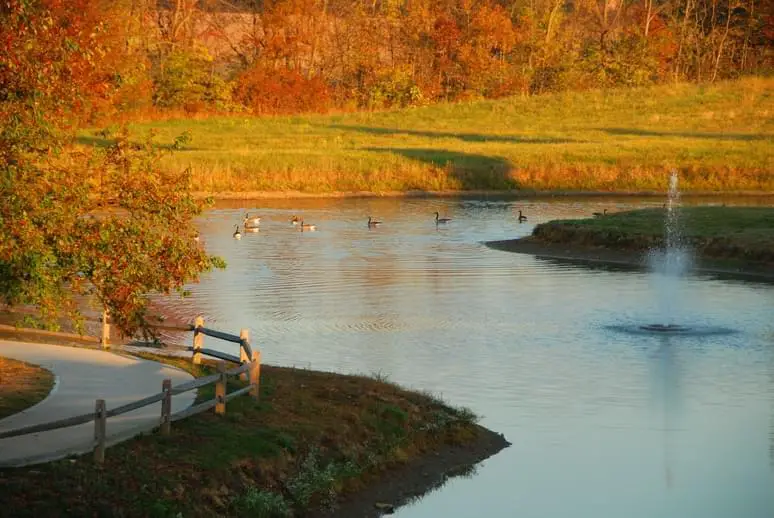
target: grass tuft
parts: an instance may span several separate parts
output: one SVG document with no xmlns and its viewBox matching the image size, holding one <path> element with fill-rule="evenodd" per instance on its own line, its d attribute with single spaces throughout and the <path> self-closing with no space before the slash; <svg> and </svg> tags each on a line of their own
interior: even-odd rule
<svg viewBox="0 0 774 518">
<path fill-rule="evenodd" d="M 243 494 L 236 497 L 232 500 L 232 508 L 235 514 L 241 516 L 249 516 L 253 518 L 288 518 L 292 516 L 292 511 L 281 495 L 276 493 L 258 488 L 254 486 L 250 486 Z"/>
</svg>

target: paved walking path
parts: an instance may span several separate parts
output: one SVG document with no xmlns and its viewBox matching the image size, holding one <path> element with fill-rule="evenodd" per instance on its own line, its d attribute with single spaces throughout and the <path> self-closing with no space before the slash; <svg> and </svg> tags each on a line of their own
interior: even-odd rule
<svg viewBox="0 0 774 518">
<path fill-rule="evenodd" d="M 127 357 L 104 351 L 61 346 L 0 340 L 0 356 L 16 359 L 39 365 L 53 372 L 56 377 L 54 388 L 46 399 L 34 406 L 0 421 L 0 432 L 35 424 L 44 423 L 94 411 L 96 399 L 105 399 L 107 410 L 152 395 L 161 391 L 162 381 L 170 377 L 173 386 L 191 380 L 192 376 L 178 369 L 155 362 Z M 87 452 L 93 449 L 94 423 L 90 423 L 56 430 L 0 440 L 0 467 L 17 466 L 46 462 L 74 454 Z M 107 419 L 107 444 L 111 445 L 152 429 L 160 424 L 161 402 Z M 172 397 L 172 413 L 191 406 L 195 397 L 195 390 Z"/>
</svg>

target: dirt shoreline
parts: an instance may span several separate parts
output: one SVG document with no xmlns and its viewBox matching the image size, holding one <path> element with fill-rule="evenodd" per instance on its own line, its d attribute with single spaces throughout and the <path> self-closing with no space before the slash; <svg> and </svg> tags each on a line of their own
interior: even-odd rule
<svg viewBox="0 0 774 518">
<path fill-rule="evenodd" d="M 344 497 L 338 504 L 335 510 L 310 512 L 306 515 L 311 518 L 374 518 L 387 514 L 392 514 L 392 510 L 420 499 L 434 490 L 443 486 L 447 480 L 460 476 L 464 476 L 474 473 L 478 464 L 511 445 L 503 436 L 477 424 L 478 436 L 474 443 L 463 446 L 447 445 L 439 451 L 418 457 L 382 473 L 377 480 L 370 482 L 365 489 Z"/>
<path fill-rule="evenodd" d="M 631 269 L 642 269 L 647 267 L 642 251 L 623 250 L 599 247 L 585 247 L 574 244 L 547 242 L 530 236 L 524 238 L 484 242 L 487 247 L 498 250 L 532 255 L 543 258 L 572 263 L 591 264 Z M 692 271 L 709 274 L 724 275 L 736 278 L 746 278 L 754 280 L 774 281 L 774 265 L 738 260 L 717 260 L 709 258 L 698 257 Z"/>
<path fill-rule="evenodd" d="M 664 197 L 664 191 L 542 191 L 524 189 L 526 190 L 477 190 L 455 191 L 426 191 L 422 190 L 377 192 L 367 191 L 345 192 L 311 193 L 296 191 L 250 191 L 238 192 L 234 191 L 218 192 L 194 192 L 193 196 L 200 199 L 210 197 L 216 200 L 286 199 L 299 199 L 332 198 L 336 199 L 351 198 L 443 198 L 488 197 L 511 199 L 516 198 L 585 197 Z M 728 196 L 763 197 L 774 196 L 774 192 L 764 191 L 706 191 L 686 192 L 680 193 L 684 197 L 719 197 Z"/>
</svg>

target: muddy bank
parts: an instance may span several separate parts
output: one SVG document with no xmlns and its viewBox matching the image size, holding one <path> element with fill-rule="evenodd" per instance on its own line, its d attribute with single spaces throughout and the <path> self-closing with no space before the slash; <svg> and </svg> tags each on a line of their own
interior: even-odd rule
<svg viewBox="0 0 774 518">
<path fill-rule="evenodd" d="M 595 265 L 632 269 L 642 269 L 647 268 L 646 256 L 647 250 L 633 249 L 618 249 L 600 246 L 587 246 L 570 243 L 559 243 L 546 241 L 531 236 L 526 238 L 485 242 L 486 246 L 496 250 L 533 255 L 537 257 L 569 263 Z M 731 259 L 713 259 L 705 257 L 697 257 L 692 271 L 711 274 L 726 275 L 736 278 L 748 278 L 754 280 L 774 281 L 774 265 L 771 264 Z"/>
<path fill-rule="evenodd" d="M 414 459 L 380 474 L 379 478 L 372 480 L 363 490 L 342 499 L 335 510 L 311 512 L 308 516 L 314 518 L 370 518 L 389 514 L 392 510 L 420 499 L 428 493 L 443 486 L 447 480 L 460 476 L 475 476 L 476 465 L 511 445 L 504 436 L 477 425 L 478 433 L 476 439 L 465 445 L 446 445 L 436 451 Z"/>
</svg>

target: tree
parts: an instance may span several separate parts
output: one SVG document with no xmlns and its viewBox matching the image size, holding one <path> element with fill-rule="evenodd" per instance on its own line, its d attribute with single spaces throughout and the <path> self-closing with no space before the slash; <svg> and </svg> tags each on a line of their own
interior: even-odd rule
<svg viewBox="0 0 774 518">
<path fill-rule="evenodd" d="M 95 96 L 102 97 L 121 87 L 119 83 L 108 81 L 112 70 L 99 57 L 112 54 L 111 39 L 98 37 L 111 31 L 102 21 L 82 15 L 95 7 L 110 10 L 110 3 L 85 0 L 7 0 L 0 10 L 0 176 L 0 301 L 10 305 L 29 304 L 37 306 L 44 322 L 62 316 L 79 317 L 77 295 L 91 295 L 110 310 L 117 327 L 126 334 L 149 327 L 146 317 L 149 293 L 179 290 L 210 268 L 223 266 L 222 260 L 207 255 L 195 242 L 192 219 L 204 206 L 191 196 L 188 172 L 168 172 L 158 168 L 160 149 L 149 142 L 133 145 L 125 133 L 103 151 L 79 152 L 72 145 L 77 117 Z"/>
<path fill-rule="evenodd" d="M 166 57 L 164 65 L 163 74 L 159 74 L 155 81 L 154 104 L 160 108 L 182 107 L 189 113 L 196 112 L 207 106 L 222 110 L 229 107 L 231 102 L 231 91 L 225 80 L 213 72 L 213 59 L 203 47 L 196 47 L 189 50 L 175 50 Z"/>
</svg>

